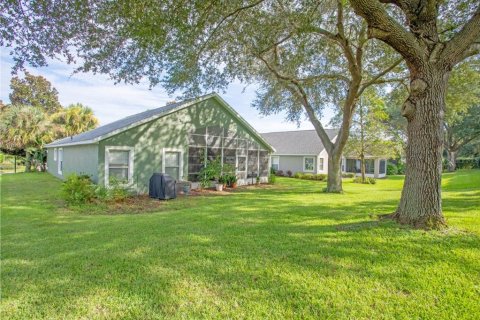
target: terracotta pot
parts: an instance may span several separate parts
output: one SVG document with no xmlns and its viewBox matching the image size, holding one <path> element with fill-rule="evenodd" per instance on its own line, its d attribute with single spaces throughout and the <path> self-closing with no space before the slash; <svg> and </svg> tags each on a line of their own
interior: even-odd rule
<svg viewBox="0 0 480 320">
<path fill-rule="evenodd" d="M 237 182 L 232 183 L 232 186 L 230 186 L 234 189 L 237 188 Z"/>
</svg>

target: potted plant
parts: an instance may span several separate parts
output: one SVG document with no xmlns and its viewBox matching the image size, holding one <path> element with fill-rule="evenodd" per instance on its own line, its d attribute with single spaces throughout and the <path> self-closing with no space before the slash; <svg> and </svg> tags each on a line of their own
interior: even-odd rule
<svg viewBox="0 0 480 320">
<path fill-rule="evenodd" d="M 217 182 L 215 185 L 216 191 L 223 191 L 223 187 L 224 187 L 223 183 Z"/>
<path fill-rule="evenodd" d="M 228 176 L 222 174 L 218 179 L 218 184 L 221 184 L 222 185 L 222 189 L 226 188 L 228 181 Z M 219 191 L 221 191 L 220 189 Z"/>
<path fill-rule="evenodd" d="M 233 174 L 231 174 L 227 176 L 227 182 L 228 186 L 232 188 L 236 188 L 237 186 L 237 177 Z"/>
<path fill-rule="evenodd" d="M 189 182 L 185 182 L 183 185 L 182 189 L 184 194 L 187 195 L 189 195 L 191 188 L 191 186 Z"/>
</svg>

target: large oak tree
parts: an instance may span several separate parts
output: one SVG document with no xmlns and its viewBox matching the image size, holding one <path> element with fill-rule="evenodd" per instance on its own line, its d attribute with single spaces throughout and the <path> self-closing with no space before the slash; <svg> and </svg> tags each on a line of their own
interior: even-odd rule
<svg viewBox="0 0 480 320">
<path fill-rule="evenodd" d="M 400 203 L 394 216 L 400 223 L 411 224 L 418 227 L 437 228 L 445 225 L 441 202 L 441 183 L 443 140 L 443 129 L 445 109 L 445 99 L 449 77 L 452 70 L 458 63 L 480 53 L 480 2 L 476 1 L 403 0 L 349 0 L 356 12 L 367 21 L 369 37 L 379 39 L 393 48 L 404 57 L 410 72 L 410 88 L 409 95 L 402 107 L 402 115 L 408 120 L 407 129 L 408 144 L 406 150 L 406 177 Z"/>
</svg>

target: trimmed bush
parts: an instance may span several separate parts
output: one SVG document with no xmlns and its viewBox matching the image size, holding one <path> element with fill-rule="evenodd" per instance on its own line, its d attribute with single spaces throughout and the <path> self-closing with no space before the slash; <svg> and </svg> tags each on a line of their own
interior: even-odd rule
<svg viewBox="0 0 480 320">
<path fill-rule="evenodd" d="M 459 169 L 476 169 L 480 168 L 480 157 L 476 158 L 458 158 L 456 161 L 456 168 Z"/>
<path fill-rule="evenodd" d="M 90 178 L 90 177 L 84 175 L 71 174 L 67 178 L 62 185 L 62 198 L 66 201 L 67 205 L 81 205 L 92 201 L 95 197 L 95 188 Z"/>
<path fill-rule="evenodd" d="M 300 172 L 296 172 L 293 176 L 293 178 L 301 179 L 301 178 L 303 175 L 304 174 Z"/>
<path fill-rule="evenodd" d="M 354 178 L 355 176 L 355 174 L 353 173 L 343 173 L 342 176 L 344 178 Z"/>
<path fill-rule="evenodd" d="M 292 177 L 292 171 L 289 170 L 286 172 L 288 177 Z"/>
<path fill-rule="evenodd" d="M 353 180 L 354 183 L 372 184 L 376 184 L 376 179 L 371 177 L 367 177 L 365 178 L 365 182 L 363 182 L 361 177 L 359 175 L 357 178 L 356 176 Z"/>
<path fill-rule="evenodd" d="M 314 180 L 321 181 L 325 181 L 327 179 L 327 175 L 325 174 L 315 174 L 314 176 Z"/>
<path fill-rule="evenodd" d="M 278 170 L 277 172 L 276 170 L 276 175 L 279 176 L 284 176 L 284 172 L 282 170 Z"/>
</svg>

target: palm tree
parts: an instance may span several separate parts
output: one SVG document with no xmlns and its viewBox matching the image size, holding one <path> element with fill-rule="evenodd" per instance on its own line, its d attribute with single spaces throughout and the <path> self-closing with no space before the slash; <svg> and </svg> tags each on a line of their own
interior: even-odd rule
<svg viewBox="0 0 480 320">
<path fill-rule="evenodd" d="M 32 155 L 37 151 L 42 149 L 45 144 L 50 142 L 56 137 L 50 121 L 44 112 L 40 109 L 36 107 L 23 105 L 11 105 L 4 109 L 0 114 L 0 136 L 2 143 L 2 148 L 13 152 L 21 150 L 25 150 L 26 160 L 26 167 L 25 171 L 31 171 L 32 159 Z"/>
<path fill-rule="evenodd" d="M 90 130 L 98 126 L 99 121 L 95 116 L 92 109 L 79 103 L 69 105 L 67 108 L 66 108 L 53 115 L 52 120 L 53 123 L 59 126 L 60 130 L 60 135 L 64 137 L 67 136 L 71 136 Z"/>
</svg>

